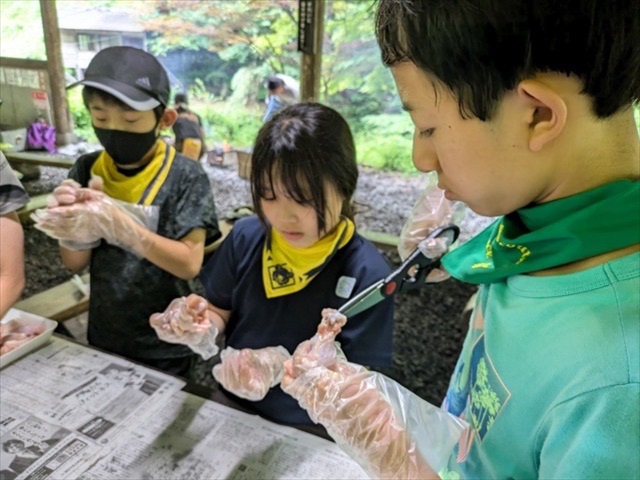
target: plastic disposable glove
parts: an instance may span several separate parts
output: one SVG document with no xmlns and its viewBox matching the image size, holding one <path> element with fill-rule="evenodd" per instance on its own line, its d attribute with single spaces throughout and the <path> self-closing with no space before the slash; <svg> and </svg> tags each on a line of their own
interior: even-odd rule
<svg viewBox="0 0 640 480">
<path fill-rule="evenodd" d="M 362 366 L 348 362 L 333 339 L 344 322 L 333 310 L 325 309 L 318 333 L 311 339 L 299 345 L 290 361 L 286 361 L 281 387 L 287 393 L 294 397 L 316 423 L 321 423 L 339 446 L 357 461 L 372 478 L 437 478 L 436 472 L 445 466 L 455 444 L 466 425 L 463 421 L 426 402 L 395 382 L 378 373 L 368 371 Z"/>
<path fill-rule="evenodd" d="M 216 343 L 218 330 L 209 319 L 207 315 L 207 300 L 197 295 L 193 294 L 188 296 L 174 299 L 163 313 L 152 314 L 149 320 L 151 326 L 161 340 L 170 343 L 185 345 L 206 360 L 218 353 L 219 349 Z"/>
<path fill-rule="evenodd" d="M 47 207 L 53 207 L 65 205 L 70 205 L 74 203 L 83 201 L 82 186 L 72 179 L 65 179 L 47 198 Z M 76 250 L 88 250 L 96 247 L 101 243 L 99 238 L 91 242 L 83 242 L 72 240 L 59 240 L 59 244 L 67 249 Z M 89 188 L 102 190 L 103 179 L 98 176 L 94 176 L 89 183 Z"/>
<path fill-rule="evenodd" d="M 59 186 L 55 188 L 51 194 L 47 198 L 47 207 L 53 207 L 66 205 L 70 205 L 74 203 L 82 202 L 86 200 L 86 190 L 81 187 L 81 185 L 72 179 L 65 179 Z M 99 176 L 93 175 L 88 184 L 88 189 L 93 190 L 102 191 L 103 183 L 103 179 Z"/>
<path fill-rule="evenodd" d="M 402 260 L 406 259 L 417 247 L 426 252 L 431 248 L 426 237 L 437 228 L 449 224 L 457 224 L 465 215 L 465 205 L 460 202 L 453 202 L 445 198 L 444 191 L 438 188 L 433 177 L 415 203 L 401 232 L 398 251 Z M 426 281 L 432 283 L 446 280 L 450 275 L 443 269 L 434 269 L 428 275 Z"/>
<path fill-rule="evenodd" d="M 238 350 L 228 346 L 221 353 L 221 363 L 214 366 L 212 372 L 215 379 L 227 390 L 239 397 L 254 401 L 262 400 L 270 389 L 280 383 L 282 377 L 284 361 L 292 357 L 283 346 L 258 349 L 246 349 Z"/>
<path fill-rule="evenodd" d="M 52 195 L 59 205 L 35 211 L 31 216 L 35 223 L 35 227 L 52 237 L 65 242 L 71 241 L 70 249 L 79 244 L 93 245 L 101 239 L 142 256 L 151 245 L 151 241 L 148 236 L 140 233 L 138 226 L 145 227 L 140 220 L 128 212 L 119 202 L 100 191 L 88 188 L 77 188 L 71 184 L 58 186 L 58 192 Z M 65 203 L 74 199 L 74 203 Z"/>
</svg>

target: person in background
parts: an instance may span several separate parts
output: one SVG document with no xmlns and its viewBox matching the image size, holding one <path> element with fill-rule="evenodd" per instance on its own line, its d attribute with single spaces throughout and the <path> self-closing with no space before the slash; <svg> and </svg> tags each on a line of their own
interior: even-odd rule
<svg viewBox="0 0 640 480">
<path fill-rule="evenodd" d="M 277 76 L 272 76 L 267 81 L 266 85 L 268 93 L 267 98 L 267 108 L 263 118 L 263 122 L 267 122 L 281 109 L 296 102 L 297 101 L 292 92 L 290 92 L 287 88 L 284 80 Z"/>
<path fill-rule="evenodd" d="M 174 102 L 176 111 L 178 115 L 172 126 L 172 129 L 175 135 L 175 147 L 177 151 L 190 158 L 198 160 L 203 156 L 206 151 L 205 136 L 202 123 L 200 116 L 193 112 L 189 109 L 187 95 L 184 93 L 179 93 L 175 95 Z"/>
<path fill-rule="evenodd" d="M 0 239 L 0 320 L 20 297 L 25 285 L 24 260 L 24 233 L 20 220 L 16 211 L 28 203 L 29 197 L 24 188 L 13 171 L 4 154 L 0 151 L 0 228 L 1 232 Z"/>
<path fill-rule="evenodd" d="M 563 2 L 518 0 L 380 0 L 376 24 L 383 62 L 390 67 L 401 99 L 414 124 L 413 160 L 417 170 L 436 173 L 445 199 L 463 201 L 478 214 L 499 217 L 494 224 L 441 259 L 451 277 L 480 285 L 467 336 L 442 409 L 470 424 L 454 450 L 446 453 L 442 467 L 427 463 L 422 446 L 433 435 L 434 423 L 426 420 L 410 426 L 399 413 L 420 411 L 420 398 L 405 396 L 394 410 L 388 391 L 376 390 L 370 376 L 333 354 L 315 362 L 309 343 L 301 345 L 285 368 L 282 386 L 377 478 L 639 478 L 640 399 L 640 148 L 632 107 L 640 100 L 640 3 L 636 1 L 580 0 Z"/>
<path fill-rule="evenodd" d="M 62 263 L 76 273 L 90 266 L 91 286 L 88 326 L 88 341 L 92 345 L 174 374 L 186 376 L 190 370 L 193 353 L 188 348 L 159 340 L 148 323 L 149 315 L 165 307 L 175 296 L 185 296 L 194 291 L 190 281 L 199 273 L 203 261 L 204 245 L 220 237 L 211 184 L 201 165 L 183 156 L 159 139 L 159 131 L 172 125 L 177 116 L 176 111 L 167 107 L 170 91 L 169 80 L 163 67 L 151 54 L 132 47 L 110 47 L 100 51 L 91 61 L 80 84 L 84 85 L 83 99 L 91 117 L 93 128 L 104 149 L 80 157 L 69 172 L 69 178 L 54 190 L 48 209 L 35 212 L 36 227 L 60 241 Z"/>
<path fill-rule="evenodd" d="M 200 276 L 207 299 L 195 295 L 174 301 L 164 313 L 155 315 L 149 320 L 162 339 L 188 344 L 198 352 L 214 355 L 216 338 L 224 336 L 225 349 L 221 354 L 222 363 L 214 367 L 214 375 L 229 398 L 254 412 L 280 423 L 303 425 L 312 423 L 307 414 L 278 387 L 283 362 L 301 341 L 309 337 L 317 328 L 322 308 L 327 305 L 338 308 L 353 296 L 390 273 L 390 267 L 375 246 L 356 232 L 351 200 L 356 188 L 358 173 L 354 141 L 348 125 L 341 115 L 331 108 L 315 103 L 301 103 L 283 109 L 262 127 L 255 141 L 250 178 L 255 215 L 237 221 L 229 235 L 205 265 Z M 370 366 L 385 367 L 390 366 L 393 323 L 393 301 L 388 299 L 370 309 L 353 316 L 338 337 L 348 358 Z"/>
</svg>

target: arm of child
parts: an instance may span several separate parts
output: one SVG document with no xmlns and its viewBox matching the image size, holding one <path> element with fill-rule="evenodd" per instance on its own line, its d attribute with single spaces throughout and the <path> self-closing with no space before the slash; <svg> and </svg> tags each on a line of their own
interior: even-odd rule
<svg viewBox="0 0 640 480">
<path fill-rule="evenodd" d="M 131 215 L 114 200 L 97 189 L 79 188 L 75 182 L 69 181 L 55 190 L 49 208 L 32 213 L 36 228 L 61 241 L 67 266 L 75 271 L 87 265 L 90 257 L 90 247 L 101 238 L 111 244 L 116 245 L 145 258 L 156 265 L 179 278 L 186 280 L 194 278 L 198 273 L 202 264 L 204 253 L 205 230 L 196 228 L 179 240 L 170 239 L 150 231 Z M 82 253 L 69 252 L 72 249 Z"/>
<path fill-rule="evenodd" d="M 85 269 L 89 265 L 91 257 L 91 249 L 83 250 L 75 250 L 67 248 L 61 245 L 60 248 L 60 253 L 62 262 L 65 267 L 74 273 L 78 273 Z"/>
<path fill-rule="evenodd" d="M 2 233 L 0 239 L 0 319 L 19 298 L 24 287 L 25 282 L 24 271 L 24 252 L 23 248 L 24 236 L 23 230 L 16 211 L 0 216 L 0 224 Z"/>
<path fill-rule="evenodd" d="M 185 236 L 178 240 L 172 240 L 152 232 L 131 220 L 131 225 L 143 240 L 141 244 L 146 246 L 142 251 L 136 252 L 157 266 L 181 279 L 188 280 L 193 278 L 199 273 L 204 257 L 205 229 L 194 229 Z"/>
</svg>

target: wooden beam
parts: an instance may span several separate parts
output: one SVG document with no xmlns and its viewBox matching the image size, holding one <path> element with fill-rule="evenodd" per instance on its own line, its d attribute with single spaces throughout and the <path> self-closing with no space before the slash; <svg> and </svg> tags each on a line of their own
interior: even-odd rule
<svg viewBox="0 0 640 480">
<path fill-rule="evenodd" d="M 318 101 L 320 96 L 321 62 L 322 64 L 322 51 L 324 32 L 324 13 L 326 0 L 299 0 L 299 45 L 298 49 L 302 52 L 301 65 L 301 101 Z"/>
<path fill-rule="evenodd" d="M 65 86 L 64 68 L 61 45 L 61 40 L 58 22 L 55 0 L 40 0 L 40 5 L 46 52 L 47 57 L 48 71 L 52 96 L 51 100 L 53 111 L 54 122 L 56 129 L 56 143 L 59 145 L 66 145 L 74 141 L 73 129 L 70 120 L 69 110 L 66 98 Z"/>
</svg>

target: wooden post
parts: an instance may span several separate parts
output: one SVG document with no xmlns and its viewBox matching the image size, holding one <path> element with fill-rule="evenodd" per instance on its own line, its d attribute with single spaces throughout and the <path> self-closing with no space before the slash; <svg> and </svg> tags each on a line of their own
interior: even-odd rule
<svg viewBox="0 0 640 480">
<path fill-rule="evenodd" d="M 301 101 L 318 101 L 320 94 L 320 87 L 322 52 L 322 48 L 324 32 L 324 14 L 325 0 L 299 0 L 298 45 L 298 50 L 302 52 L 301 65 Z"/>
<path fill-rule="evenodd" d="M 54 125 L 56 128 L 56 143 L 59 145 L 66 145 L 75 141 L 66 98 L 64 68 L 61 45 L 61 40 L 58 22 L 55 0 L 40 0 L 40 5 L 47 59 L 47 69 L 49 76 L 52 96 L 51 100 L 53 109 Z"/>
</svg>

